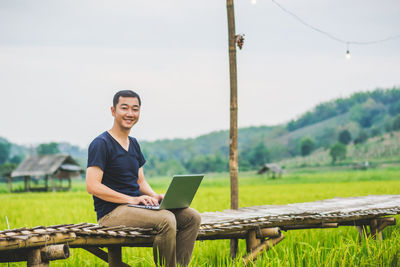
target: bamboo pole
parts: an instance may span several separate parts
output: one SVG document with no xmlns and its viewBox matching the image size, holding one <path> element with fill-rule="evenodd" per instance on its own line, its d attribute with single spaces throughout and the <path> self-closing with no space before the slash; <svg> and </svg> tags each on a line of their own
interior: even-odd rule
<svg viewBox="0 0 400 267">
<path fill-rule="evenodd" d="M 257 237 L 259 238 L 263 238 L 267 237 L 274 238 L 279 237 L 281 235 L 281 231 L 279 227 L 276 227 L 272 228 L 264 228 L 260 230 L 260 233 L 257 233 Z"/>
<path fill-rule="evenodd" d="M 229 39 L 229 57 L 230 79 L 230 147 L 230 161 L 231 193 L 231 209 L 238 209 L 238 162 L 237 139 L 237 112 L 238 108 L 237 101 L 237 77 L 236 54 L 235 31 L 234 7 L 233 0 L 227 0 L 228 29 Z"/>
<path fill-rule="evenodd" d="M 79 236 L 74 240 L 69 243 L 70 247 L 75 248 L 82 248 L 86 247 L 95 246 L 99 247 L 106 246 L 120 245 L 134 247 L 152 247 L 153 243 L 154 237 L 145 238 L 141 238 L 135 237 L 136 238 L 122 237 L 110 237 L 106 236 L 104 237 L 85 237 Z"/>
<path fill-rule="evenodd" d="M 69 247 L 67 244 L 62 244 L 58 245 L 54 245 L 46 246 L 41 248 L 41 256 L 42 260 L 50 261 L 51 260 L 66 259 L 70 256 Z"/>
<path fill-rule="evenodd" d="M 340 225 L 337 223 L 322 223 L 320 224 L 315 224 L 299 225 L 295 225 L 281 226 L 282 230 L 286 230 L 284 231 L 291 230 L 298 230 L 307 229 L 324 228 L 336 228 Z"/>
<path fill-rule="evenodd" d="M 230 174 L 231 196 L 231 209 L 238 209 L 238 162 L 237 139 L 237 112 L 238 108 L 237 103 L 237 77 L 236 54 L 235 31 L 234 6 L 233 0 L 227 0 L 227 9 L 228 31 L 229 55 L 230 85 L 230 153 L 229 162 Z M 231 242 L 230 252 L 232 259 L 236 256 L 238 241 L 237 239 L 232 239 Z"/>
<path fill-rule="evenodd" d="M 57 233 L 53 235 L 44 235 L 34 236 L 23 238 L 11 240 L 4 240 L 0 241 L 0 251 L 11 250 L 23 248 L 31 248 L 44 246 L 47 244 L 56 244 L 65 243 L 73 241 L 76 237 L 76 233 L 67 233 L 65 234 L 61 233 Z"/>
</svg>

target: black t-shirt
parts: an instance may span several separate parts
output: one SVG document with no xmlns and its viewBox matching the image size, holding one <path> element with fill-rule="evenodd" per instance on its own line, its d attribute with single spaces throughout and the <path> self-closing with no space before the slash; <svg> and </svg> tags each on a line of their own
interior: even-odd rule
<svg viewBox="0 0 400 267">
<path fill-rule="evenodd" d="M 139 186 L 137 182 L 139 168 L 143 166 L 146 161 L 142 153 L 139 145 L 136 139 L 132 137 L 129 137 L 129 148 L 127 152 L 107 131 L 94 139 L 90 145 L 88 151 L 88 163 L 86 167 L 97 166 L 103 170 L 102 184 L 103 184 L 116 191 L 131 196 L 140 196 Z M 105 201 L 97 197 L 93 196 L 95 209 L 97 213 L 97 220 L 98 220 L 121 204 Z"/>
</svg>

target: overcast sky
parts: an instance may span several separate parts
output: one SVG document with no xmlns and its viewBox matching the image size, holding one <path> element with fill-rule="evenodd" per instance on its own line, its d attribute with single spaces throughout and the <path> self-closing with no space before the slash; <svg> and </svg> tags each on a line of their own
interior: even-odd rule
<svg viewBox="0 0 400 267">
<path fill-rule="evenodd" d="M 78 0 L 0 0 L 0 136 L 19 144 L 35 144 L 54 141 L 64 141 L 84 147 L 95 137 L 112 126 L 110 108 L 114 93 L 121 89 L 131 89 L 141 94 L 143 103 L 140 122 L 132 129 L 132 135 L 141 140 L 151 140 L 180 137 L 185 138 L 229 128 L 229 85 L 227 37 L 226 4 L 225 0 L 204 0 L 200 1 L 180 0 Z M 246 38 L 243 50 L 238 50 L 239 127 L 286 123 L 321 102 L 350 95 L 354 92 L 400 86 L 400 38 L 387 42 L 370 45 L 350 45 L 351 59 L 345 59 L 346 45 L 335 41 L 301 24 L 269 0 L 236 0 L 235 5 L 237 33 L 244 33 Z M 400 2 L 396 0 L 295 0 L 275 0 L 308 23 L 339 38 L 351 41 L 367 42 L 400 34 Z"/>
</svg>

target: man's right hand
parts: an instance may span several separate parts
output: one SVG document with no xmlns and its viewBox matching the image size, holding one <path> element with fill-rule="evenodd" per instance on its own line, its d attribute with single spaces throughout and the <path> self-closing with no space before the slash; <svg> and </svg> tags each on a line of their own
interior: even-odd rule
<svg viewBox="0 0 400 267">
<path fill-rule="evenodd" d="M 151 197 L 147 195 L 141 195 L 143 196 L 136 197 L 132 197 L 130 203 L 128 204 L 137 204 L 135 205 L 141 204 L 154 206 L 159 204 L 158 200 L 155 198 Z"/>
</svg>

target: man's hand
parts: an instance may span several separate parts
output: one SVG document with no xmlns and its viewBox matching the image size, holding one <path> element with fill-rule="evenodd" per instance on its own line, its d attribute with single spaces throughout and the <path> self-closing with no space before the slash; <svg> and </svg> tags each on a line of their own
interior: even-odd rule
<svg viewBox="0 0 400 267">
<path fill-rule="evenodd" d="M 164 195 L 165 194 L 158 194 L 154 196 L 158 201 L 158 203 L 161 203 L 162 199 L 163 201 Z"/>
<path fill-rule="evenodd" d="M 128 204 L 134 204 L 136 205 L 141 204 L 154 206 L 159 204 L 158 199 L 158 198 L 153 197 L 146 195 L 141 195 L 143 196 L 136 197 L 132 197 L 130 203 Z"/>
</svg>

